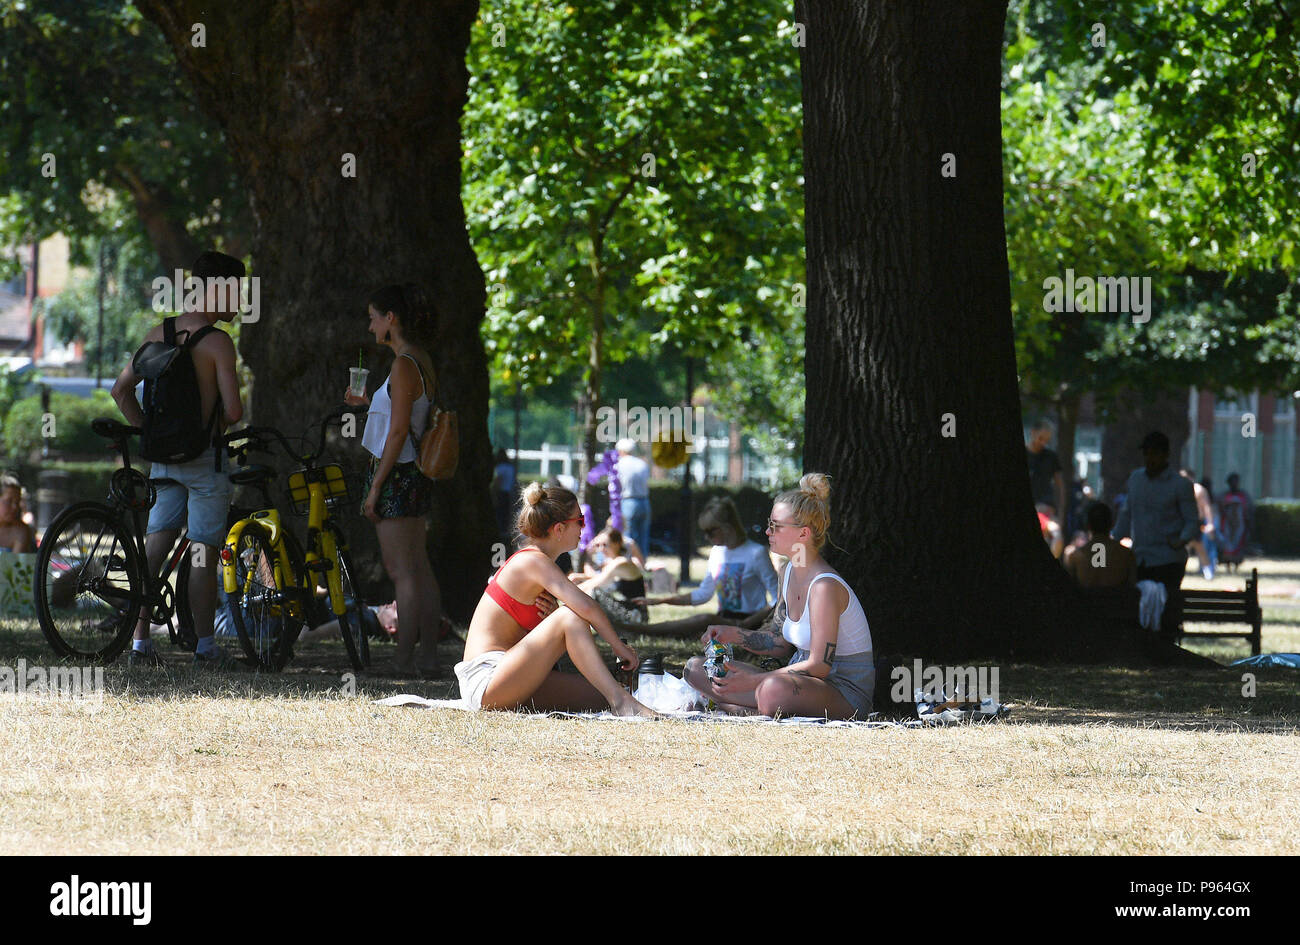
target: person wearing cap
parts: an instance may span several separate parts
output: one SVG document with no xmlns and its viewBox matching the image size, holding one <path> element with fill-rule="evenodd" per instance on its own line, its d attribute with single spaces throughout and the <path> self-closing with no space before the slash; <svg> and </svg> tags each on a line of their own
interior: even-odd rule
<svg viewBox="0 0 1300 945">
<path fill-rule="evenodd" d="M 1157 431 L 1147 435 L 1140 445 L 1145 465 L 1131 473 L 1127 483 L 1128 500 L 1120 512 L 1113 535 L 1117 540 L 1130 536 L 1138 564 L 1136 577 L 1137 581 L 1150 580 L 1163 584 L 1167 592 L 1167 603 L 1162 626 L 1171 638 L 1176 635 L 1181 607 L 1179 591 L 1186 569 L 1187 544 L 1199 535 L 1200 520 L 1194 491 L 1190 481 L 1176 472 L 1169 463 L 1170 443 L 1166 435 Z"/>
<path fill-rule="evenodd" d="M 624 532 L 645 555 L 650 551 L 650 517 L 651 513 L 648 487 L 649 465 L 636 455 L 637 442 L 629 438 L 623 438 L 615 444 L 620 457 L 615 464 L 622 490 L 620 507 L 624 518 Z"/>
</svg>

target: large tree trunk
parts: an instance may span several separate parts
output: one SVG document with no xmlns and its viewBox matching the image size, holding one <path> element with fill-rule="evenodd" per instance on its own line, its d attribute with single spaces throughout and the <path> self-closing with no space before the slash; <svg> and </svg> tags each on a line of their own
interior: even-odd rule
<svg viewBox="0 0 1300 945">
<path fill-rule="evenodd" d="M 253 420 L 297 433 L 340 403 L 350 367 L 363 347 L 374 385 L 388 374 L 392 358 L 378 352 L 366 330 L 366 296 L 381 284 L 411 281 L 425 285 L 440 312 L 440 334 L 434 352 L 441 401 L 460 410 L 461 463 L 455 480 L 437 485 L 429 547 L 449 613 L 464 618 L 478 597 L 489 569 L 494 523 L 487 487 L 491 465 L 487 428 L 488 380 L 479 327 L 484 311 L 484 280 L 468 240 L 461 198 L 459 120 L 468 88 L 465 58 L 477 0 L 267 0 L 215 5 L 204 0 L 141 0 L 139 7 L 164 30 L 203 108 L 221 122 L 250 195 L 255 222 L 254 272 L 261 280 L 261 318 L 242 327 L 240 348 L 255 378 L 251 404 Z M 382 580 L 373 527 L 353 512 L 344 521 L 368 578 Z M 340 445 L 355 470 L 365 466 L 357 437 Z M 195 23 L 206 28 L 206 46 L 191 46 Z M 355 158 L 355 176 L 344 176 L 348 154 Z"/>
<path fill-rule="evenodd" d="M 1058 405 L 1057 413 L 1058 425 L 1055 447 L 1064 470 L 1068 504 L 1074 481 L 1078 478 L 1078 469 L 1075 461 L 1076 441 L 1082 397 L 1081 393 L 1073 392 L 1063 396 Z M 1059 511 L 1064 516 L 1067 510 L 1063 509 Z"/>
<path fill-rule="evenodd" d="M 1031 501 L 1020 423 L 1003 214 L 999 90 L 1005 0 L 913 0 L 894 2 L 797 3 L 796 18 L 808 28 L 802 52 L 808 269 L 806 469 L 833 475 L 833 523 L 827 557 L 859 592 L 871 622 L 878 653 L 904 652 L 933 657 L 1060 655 L 1108 659 L 1144 649 L 1128 626 L 1082 627 L 1081 600 L 1040 537 Z M 941 175 L 945 153 L 955 156 L 956 177 Z M 945 421 L 955 424 L 955 436 L 944 436 Z"/>
</svg>

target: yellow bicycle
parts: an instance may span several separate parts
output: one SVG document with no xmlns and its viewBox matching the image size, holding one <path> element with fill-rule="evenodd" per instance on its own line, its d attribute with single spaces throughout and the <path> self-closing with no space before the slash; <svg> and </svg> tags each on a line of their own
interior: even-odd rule
<svg viewBox="0 0 1300 945">
<path fill-rule="evenodd" d="M 248 427 L 226 436 L 232 453 L 243 461 L 250 451 L 271 452 L 275 442 L 302 467 L 289 474 L 288 485 L 293 512 L 307 515 L 306 545 L 301 547 L 274 507 L 257 511 L 232 525 L 221 552 L 222 576 L 237 633 L 247 656 L 262 668 L 279 672 L 291 657 L 293 644 L 304 626 L 311 627 L 328 619 L 316 597 L 317 587 L 325 589 L 353 668 L 360 672 L 369 667 L 370 657 L 362 604 L 356 591 L 346 537 L 331 513 L 351 498 L 343 468 L 335 463 L 319 463 L 329 425 L 341 422 L 342 407 L 321 421 L 316 452 L 299 454 L 280 431 L 269 427 Z M 232 474 L 232 482 L 265 482 L 266 467 L 252 467 L 243 479 L 239 473 Z"/>
</svg>

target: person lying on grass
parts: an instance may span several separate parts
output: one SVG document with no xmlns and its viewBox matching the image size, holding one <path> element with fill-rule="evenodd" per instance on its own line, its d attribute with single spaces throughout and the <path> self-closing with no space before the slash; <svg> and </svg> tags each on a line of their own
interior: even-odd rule
<svg viewBox="0 0 1300 945">
<path fill-rule="evenodd" d="M 710 626 L 701 639 L 737 645 L 759 656 L 789 657 L 788 666 L 768 673 L 746 663 L 726 660 L 724 677 L 709 678 L 702 657 L 689 659 L 684 673 L 689 684 L 715 702 L 720 710 L 740 714 L 758 713 L 762 715 L 865 719 L 871 711 L 875 681 L 873 649 L 867 619 L 857 596 L 820 555 L 829 527 L 829 477 L 815 473 L 802 476 L 798 488 L 777 496 L 767 528 L 771 550 L 790 559 L 783 570 L 780 597 L 771 622 L 764 628 L 749 630 L 732 626 Z"/>
<path fill-rule="evenodd" d="M 592 627 L 610 645 L 621 666 L 630 673 L 638 664 L 638 655 L 618 638 L 605 615 L 596 602 L 571 582 L 554 561 L 560 554 L 577 549 L 584 520 L 575 495 L 567 489 L 532 483 L 524 492 L 517 528 L 529 542 L 507 560 L 490 580 L 469 625 L 463 660 L 454 667 L 462 696 L 471 709 L 513 709 L 527 704 L 536 709 L 599 710 L 608 706 L 615 714 L 654 716 L 652 711 L 634 699 L 610 674 L 591 636 Z M 545 617 L 536 605 L 536 597 L 547 591 L 564 605 Z M 566 651 L 581 675 L 553 671 L 555 663 Z"/>
</svg>

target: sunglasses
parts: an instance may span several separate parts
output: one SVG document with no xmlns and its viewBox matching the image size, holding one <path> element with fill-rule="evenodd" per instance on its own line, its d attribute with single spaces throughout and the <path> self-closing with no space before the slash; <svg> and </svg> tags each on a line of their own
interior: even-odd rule
<svg viewBox="0 0 1300 945">
<path fill-rule="evenodd" d="M 767 521 L 767 526 L 768 530 L 775 530 L 784 527 L 795 527 L 800 528 L 805 526 L 798 523 L 781 523 L 769 518 Z"/>
<path fill-rule="evenodd" d="M 577 517 L 564 520 L 562 520 L 561 524 L 567 524 L 573 522 L 585 524 L 585 518 L 583 514 L 579 514 Z"/>
</svg>

